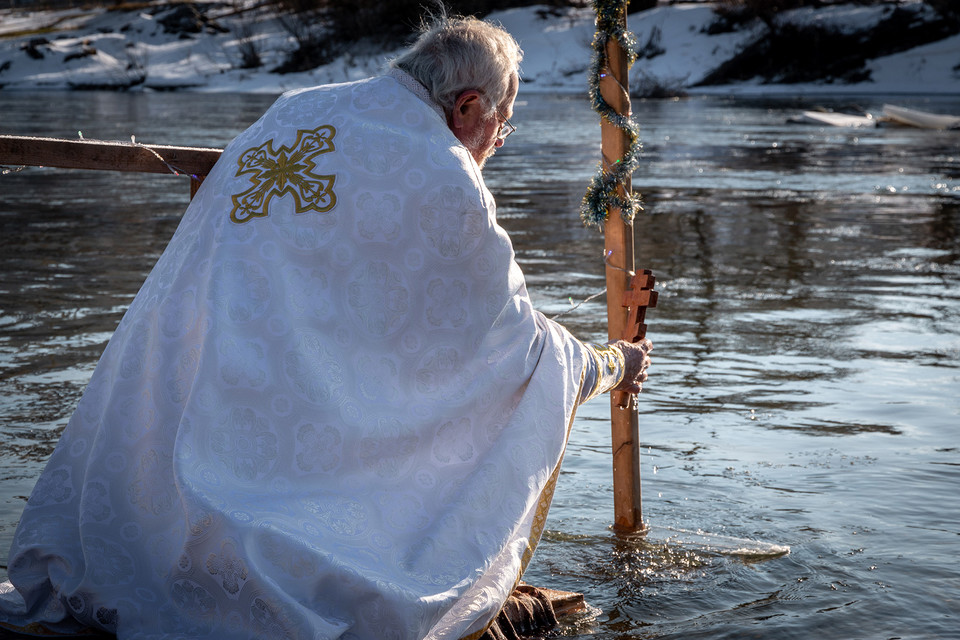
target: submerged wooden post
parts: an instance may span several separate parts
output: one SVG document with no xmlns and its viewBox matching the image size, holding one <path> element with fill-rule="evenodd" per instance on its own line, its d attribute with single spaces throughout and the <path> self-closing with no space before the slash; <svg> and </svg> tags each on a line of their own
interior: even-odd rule
<svg viewBox="0 0 960 640">
<path fill-rule="evenodd" d="M 611 411 L 615 528 L 624 531 L 638 531 L 645 527 L 642 516 L 639 431 L 635 397 L 630 396 L 626 408 L 620 408 L 611 393 Z M 623 220 L 620 210 L 611 208 L 604 226 L 606 270 L 608 338 L 615 341 L 623 336 L 627 320 L 627 309 L 621 305 L 635 263 L 633 225 Z M 629 60 L 620 43 L 612 37 L 606 45 L 608 65 L 600 80 L 600 92 L 604 100 L 620 114 L 628 115 L 631 109 L 628 76 Z M 630 145 L 628 134 L 605 119 L 601 119 L 602 156 L 605 171 L 610 171 L 616 162 L 625 155 Z M 621 194 L 621 198 L 631 189 L 629 179 Z M 622 13 L 625 24 L 625 8 Z"/>
</svg>

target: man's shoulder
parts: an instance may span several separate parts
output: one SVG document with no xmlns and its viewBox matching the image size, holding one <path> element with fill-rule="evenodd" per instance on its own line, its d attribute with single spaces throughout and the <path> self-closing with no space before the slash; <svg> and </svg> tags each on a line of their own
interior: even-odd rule
<svg viewBox="0 0 960 640">
<path fill-rule="evenodd" d="M 253 133 L 261 138 L 266 135 L 282 139 L 284 144 L 291 144 L 296 131 L 308 130 L 321 124 L 331 126 L 336 133 L 336 148 L 348 156 L 353 165 L 367 168 L 374 173 L 388 173 L 393 164 L 416 162 L 423 175 L 447 184 L 455 184 L 465 190 L 480 192 L 480 199 L 486 201 L 482 179 L 469 153 L 450 131 L 445 120 L 432 105 L 411 91 L 391 74 L 356 81 L 318 86 L 288 91 L 280 97 L 263 117 L 263 126 Z"/>
<path fill-rule="evenodd" d="M 357 80 L 310 86 L 287 90 L 280 95 L 273 106 L 290 102 L 306 100 L 328 96 L 350 95 L 360 87 L 382 88 L 384 76 L 376 76 Z"/>
<path fill-rule="evenodd" d="M 382 118 L 389 118 L 391 113 L 398 113 L 402 111 L 413 111 L 422 113 L 424 117 L 436 124 L 445 124 L 442 114 L 430 101 L 413 92 L 390 73 L 353 81 L 320 85 L 290 90 L 282 94 L 273 104 L 268 112 L 282 110 L 339 111 L 347 116 L 362 119 L 367 117 Z"/>
</svg>

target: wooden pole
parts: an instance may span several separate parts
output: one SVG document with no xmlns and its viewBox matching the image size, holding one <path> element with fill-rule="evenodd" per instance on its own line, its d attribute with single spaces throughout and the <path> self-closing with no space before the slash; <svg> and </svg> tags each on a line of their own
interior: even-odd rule
<svg viewBox="0 0 960 640">
<path fill-rule="evenodd" d="M 611 394 L 611 412 L 615 529 L 623 531 L 637 531 L 645 528 L 642 516 L 639 431 L 635 397 L 631 396 L 626 408 L 620 408 Z M 604 226 L 606 268 L 608 339 L 622 339 L 627 321 L 627 310 L 621 303 L 635 265 L 633 225 L 624 221 L 619 209 L 611 208 Z M 629 115 L 631 107 L 628 90 L 628 57 L 616 39 L 611 39 L 607 44 L 606 51 L 609 65 L 600 80 L 600 92 L 604 100 L 620 114 Z M 628 134 L 602 118 L 601 129 L 603 165 L 607 172 L 629 149 L 630 142 Z M 624 192 L 629 192 L 631 186 L 628 179 Z"/>
<path fill-rule="evenodd" d="M 22 136 L 0 135 L 0 164 L 39 166 L 80 169 L 159 173 L 171 174 L 175 171 L 183 175 L 191 176 L 191 199 L 196 192 L 203 179 L 210 171 L 222 153 L 221 149 L 156 145 L 149 145 L 93 140 L 71 140 Z"/>
<path fill-rule="evenodd" d="M 183 174 L 207 175 L 220 155 L 221 149 L 138 144 L 92 140 L 72 140 L 19 136 L 0 135 L 0 158 L 4 163 L 13 164 L 67 168 L 159 173 L 172 173 L 174 169 Z"/>
</svg>

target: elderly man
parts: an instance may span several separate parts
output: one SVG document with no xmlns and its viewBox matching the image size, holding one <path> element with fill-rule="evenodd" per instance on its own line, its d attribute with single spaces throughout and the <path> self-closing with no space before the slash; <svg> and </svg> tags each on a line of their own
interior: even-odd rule
<svg viewBox="0 0 960 640">
<path fill-rule="evenodd" d="M 81 624 L 115 632 L 119 638 L 449 638 L 479 637 L 512 591 L 539 540 L 576 405 L 612 387 L 637 393 L 646 375 L 650 345 L 585 346 L 532 308 L 508 238 L 495 219 L 494 205 L 479 170 L 510 133 L 521 51 L 505 31 L 475 19 L 442 18 L 380 78 L 286 93 L 227 149 L 189 207 L 176 233 L 122 320 L 25 509 L 11 550 L 8 582 L 0 599 L 0 620 L 11 626 L 38 623 L 61 631 Z"/>
</svg>

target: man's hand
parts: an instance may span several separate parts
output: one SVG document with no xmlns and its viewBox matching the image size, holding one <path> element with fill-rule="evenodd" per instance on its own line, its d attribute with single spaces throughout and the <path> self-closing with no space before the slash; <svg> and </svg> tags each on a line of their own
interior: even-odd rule
<svg viewBox="0 0 960 640">
<path fill-rule="evenodd" d="M 632 343 L 622 340 L 613 341 L 609 344 L 621 350 L 625 357 L 624 377 L 620 384 L 613 390 L 636 394 L 641 393 L 642 383 L 647 380 L 647 369 L 651 363 L 649 355 L 653 348 L 652 342 L 645 338 L 638 343 Z"/>
</svg>

